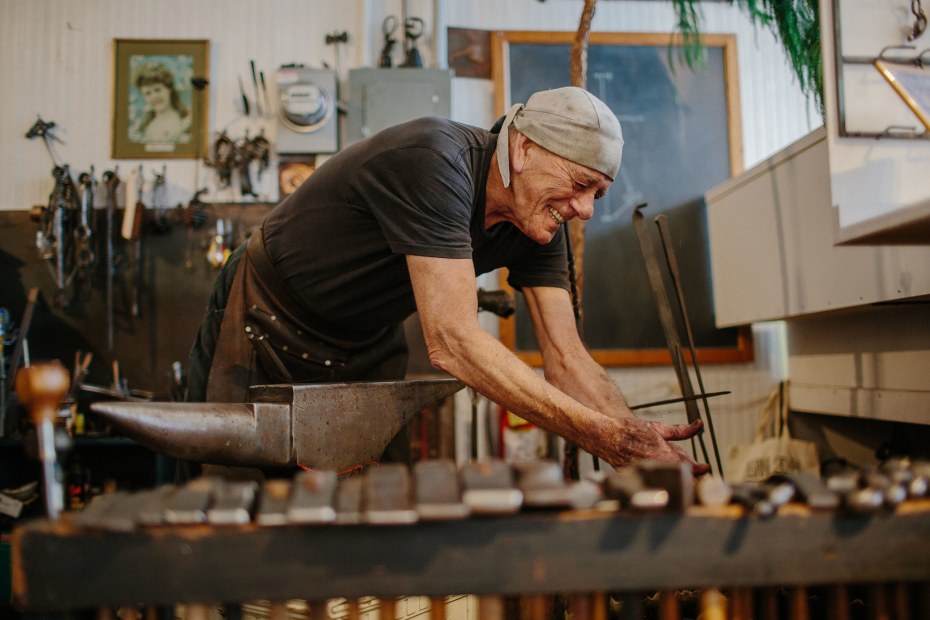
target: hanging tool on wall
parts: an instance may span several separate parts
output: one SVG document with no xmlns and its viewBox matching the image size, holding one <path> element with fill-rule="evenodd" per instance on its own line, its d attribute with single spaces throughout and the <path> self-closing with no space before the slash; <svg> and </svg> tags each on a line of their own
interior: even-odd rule
<svg viewBox="0 0 930 620">
<path fill-rule="evenodd" d="M 922 35 L 926 29 L 928 24 L 928 19 L 921 4 L 921 0 L 911 0 L 911 12 L 914 16 L 915 20 L 910 33 L 907 37 L 907 41 L 913 41 Z"/>
<path fill-rule="evenodd" d="M 106 250 L 106 305 L 107 339 L 108 350 L 112 351 L 114 342 L 114 289 L 115 265 L 114 242 L 114 221 L 117 202 L 117 189 L 120 182 L 118 175 L 118 166 L 112 170 L 105 171 L 102 178 L 106 187 L 106 202 L 105 206 L 106 236 L 105 244 Z"/>
<path fill-rule="evenodd" d="M 257 197 L 252 181 L 251 173 L 252 163 L 257 162 L 256 173 L 257 179 L 260 180 L 263 172 L 267 169 L 270 163 L 270 143 L 264 135 L 264 131 L 260 130 L 258 135 L 250 139 L 247 135 L 236 147 L 236 157 L 237 167 L 239 171 L 241 195 Z"/>
<path fill-rule="evenodd" d="M 60 142 L 52 133 L 55 123 L 38 119 L 25 134 L 27 139 L 41 137 L 54 164 L 52 172 L 54 184 L 47 203 L 31 211 L 31 217 L 40 224 L 36 238 L 36 246 L 40 259 L 46 261 L 56 285 L 54 304 L 61 307 L 69 304 L 75 296 L 67 292 L 80 268 L 82 235 L 89 230 L 90 220 L 87 220 L 87 228 L 81 228 L 82 216 L 81 200 L 68 164 L 59 164 L 51 143 L 55 141 Z M 74 289 L 79 292 L 83 287 L 83 278 Z"/>
<path fill-rule="evenodd" d="M 686 310 L 680 287 L 680 276 L 665 221 L 657 222 L 665 249 L 666 262 L 675 288 L 679 311 L 683 316 L 687 334 L 691 363 L 695 368 L 700 387 L 700 394 L 696 395 L 693 389 L 689 370 L 687 366 L 677 324 L 653 244 L 646 229 L 645 218 L 642 211 L 648 205 L 642 204 L 635 207 L 632 218 L 633 227 L 639 243 L 656 303 L 661 324 L 671 357 L 671 361 L 683 396 L 687 419 L 689 424 L 702 419 L 696 400 L 705 392 L 698 368 L 698 364 L 690 325 L 685 314 Z M 707 421 L 706 427 L 711 436 L 718 472 L 722 478 L 723 472 L 706 398 L 703 399 Z M 697 436 L 705 463 L 712 465 L 704 440 L 703 428 Z"/>
<path fill-rule="evenodd" d="M 169 216 L 166 198 L 167 188 L 167 167 L 163 165 L 161 171 L 153 170 L 153 179 L 151 197 L 151 208 L 150 229 L 154 232 L 160 234 L 170 232 L 173 226 L 172 220 Z"/>
<path fill-rule="evenodd" d="M 72 371 L 70 388 L 68 392 L 68 400 L 76 403 L 81 387 L 89 373 L 89 367 L 93 359 L 93 352 L 82 353 L 81 351 L 75 351 L 74 365 Z"/>
<path fill-rule="evenodd" d="M 201 200 L 201 196 L 207 192 L 207 188 L 201 188 L 195 192 L 184 211 L 184 221 L 187 227 L 187 245 L 185 250 L 184 267 L 189 271 L 193 271 L 194 267 L 194 231 L 202 228 L 208 219 L 205 203 Z"/>
<path fill-rule="evenodd" d="M 235 152 L 235 165 L 238 172 L 241 196 L 256 196 L 253 187 L 249 168 L 252 156 L 251 151 L 251 142 L 247 131 L 245 137 L 240 143 L 236 145 Z"/>
<path fill-rule="evenodd" d="M 140 304 L 140 297 L 142 285 L 143 265 L 142 228 L 145 210 L 143 199 L 144 183 L 144 167 L 140 164 L 136 175 L 127 186 L 126 206 L 120 235 L 126 240 L 132 242 L 132 264 L 133 268 L 130 307 L 130 313 L 132 317 L 139 317 L 141 313 Z M 132 193 L 136 194 L 135 203 L 132 202 Z"/>
<path fill-rule="evenodd" d="M 243 112 L 245 116 L 250 116 L 250 106 L 249 101 L 244 88 L 242 80 L 241 75 L 237 76 L 240 93 L 241 100 L 243 107 Z"/>
<path fill-rule="evenodd" d="M 254 59 L 250 59 L 250 68 L 253 86 L 255 106 L 255 111 L 257 116 L 261 117 L 263 114 L 259 89 L 258 77 Z"/>
<path fill-rule="evenodd" d="M 422 36 L 424 28 L 424 23 L 422 19 L 418 17 L 409 17 L 404 21 L 405 31 L 405 59 L 401 67 L 422 68 L 423 64 L 422 58 L 416 44 L 417 39 Z"/>
<path fill-rule="evenodd" d="M 392 56 L 393 50 L 398 40 L 392 36 L 396 30 L 398 25 L 397 17 L 393 15 L 389 15 L 384 20 L 382 24 L 382 30 L 384 37 L 384 44 L 380 56 L 379 67 L 384 68 L 388 68 L 392 67 Z"/>
<path fill-rule="evenodd" d="M 250 155 L 253 161 L 258 162 L 257 171 L 257 177 L 260 181 L 264 171 L 268 169 L 270 162 L 271 144 L 265 136 L 263 128 L 256 137 L 251 140 L 250 149 Z"/>
<path fill-rule="evenodd" d="M 94 206 L 97 187 L 97 181 L 94 174 L 94 167 L 91 166 L 90 171 L 81 174 L 78 178 L 80 190 L 80 204 L 77 224 L 74 233 L 76 247 L 75 254 L 77 277 L 75 288 L 77 294 L 84 298 L 88 298 L 92 284 L 92 274 L 96 259 L 96 254 L 94 250 Z"/>
<path fill-rule="evenodd" d="M 220 189 L 228 188 L 232 180 L 232 172 L 235 166 L 236 156 L 236 146 L 225 130 L 218 133 L 211 147 L 211 151 L 210 158 L 205 162 L 207 166 L 214 168 L 218 177 L 217 184 Z"/>
<path fill-rule="evenodd" d="M 65 143 L 60 139 L 54 135 L 53 130 L 57 124 L 53 121 L 45 122 L 38 116 L 36 121 L 27 131 L 25 135 L 26 139 L 33 139 L 37 137 L 41 137 L 45 146 L 54 165 L 59 165 L 59 160 L 52 147 L 52 142 Z"/>
<path fill-rule="evenodd" d="M 270 146 L 262 131 L 254 138 L 249 138 L 248 131 L 243 139 L 234 145 L 234 154 L 235 166 L 239 174 L 241 196 L 257 196 L 253 186 L 251 175 L 251 165 L 253 161 L 259 161 L 258 172 L 259 177 L 268 164 Z"/>
<path fill-rule="evenodd" d="M 68 164 L 53 168 L 54 185 L 48 204 L 43 210 L 41 216 L 41 229 L 36 239 L 40 257 L 46 260 L 56 284 L 57 289 L 54 300 L 56 306 L 66 306 L 69 300 L 66 290 L 74 274 L 74 246 L 72 238 L 79 209 L 77 192 Z"/>
<path fill-rule="evenodd" d="M 273 115 L 273 110 L 268 93 L 264 71 L 259 71 L 259 75 L 262 92 L 265 104 L 265 110 L 268 115 Z"/>
<path fill-rule="evenodd" d="M 348 33 L 345 31 L 339 32 L 337 31 L 330 34 L 327 34 L 325 38 L 325 43 L 328 45 L 333 45 L 335 52 L 335 71 L 338 76 L 340 73 L 340 54 L 339 45 L 348 43 Z"/>
</svg>

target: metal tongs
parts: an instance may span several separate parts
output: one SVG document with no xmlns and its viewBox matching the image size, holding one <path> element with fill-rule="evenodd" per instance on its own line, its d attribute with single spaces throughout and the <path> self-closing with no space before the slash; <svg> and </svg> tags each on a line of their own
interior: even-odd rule
<svg viewBox="0 0 930 620">
<path fill-rule="evenodd" d="M 682 394 L 689 424 L 702 418 L 696 401 L 703 402 L 708 431 L 710 435 L 718 472 L 723 477 L 723 470 L 715 435 L 706 393 L 698 364 L 693 335 L 681 287 L 681 278 L 668 226 L 667 216 L 661 214 L 654 218 L 654 223 L 658 226 L 668 269 L 673 285 L 687 341 L 691 361 L 699 387 L 699 393 L 695 394 L 685 359 L 680 334 L 681 327 L 677 325 L 652 241 L 647 233 L 645 220 L 642 210 L 647 206 L 644 202 L 635 208 L 632 216 L 633 226 L 639 242 L 656 302 L 662 327 Z M 697 435 L 705 463 L 711 464 L 703 438 L 703 430 Z"/>
</svg>

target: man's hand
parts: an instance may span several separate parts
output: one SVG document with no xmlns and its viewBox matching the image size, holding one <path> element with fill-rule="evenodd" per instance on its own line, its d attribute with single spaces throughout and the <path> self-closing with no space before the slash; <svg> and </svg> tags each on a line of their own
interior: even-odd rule
<svg viewBox="0 0 930 620">
<path fill-rule="evenodd" d="M 562 289 L 548 288 L 524 289 L 533 312 L 544 358 L 547 382 L 496 339 L 482 329 L 477 320 L 477 291 L 471 260 L 408 256 L 407 261 L 430 361 L 436 367 L 459 379 L 492 401 L 537 425 L 561 436 L 616 467 L 647 459 L 688 462 L 696 476 L 710 469 L 696 463 L 670 441 L 690 438 L 701 429 L 700 425 L 682 426 L 648 423 L 634 417 L 616 386 L 583 347 L 577 334 L 568 293 Z"/>
<path fill-rule="evenodd" d="M 600 424 L 589 426 L 594 437 L 594 442 L 578 443 L 589 451 L 593 448 L 598 457 L 615 466 L 625 465 L 644 459 L 688 462 L 696 476 L 709 472 L 709 466 L 695 463 L 678 447 L 667 442 L 689 439 L 699 432 L 703 426 L 699 421 L 691 425 L 673 425 L 643 422 L 634 416 L 617 386 L 600 365 L 589 354 L 579 337 L 568 292 L 559 288 L 525 287 L 524 294 L 543 357 L 546 379 L 558 389 L 585 406 L 612 420 L 599 431 L 592 430 Z"/>
<path fill-rule="evenodd" d="M 621 439 L 615 447 L 614 458 L 605 457 L 605 460 L 615 467 L 628 465 L 645 459 L 675 462 L 682 461 L 688 463 L 694 476 L 702 476 L 710 471 L 709 465 L 697 463 L 679 447 L 669 442 L 689 439 L 697 434 L 704 427 L 700 420 L 688 425 L 673 425 L 657 422 L 646 422 L 634 417 L 613 418 L 620 426 Z"/>
<path fill-rule="evenodd" d="M 687 462 L 691 465 L 692 473 L 696 476 L 700 476 L 710 472 L 710 466 L 706 464 L 695 463 L 679 446 L 667 442 L 690 439 L 698 434 L 703 429 L 703 423 L 700 419 L 693 423 L 685 425 L 672 425 L 659 422 L 646 422 L 665 442 L 671 453 L 672 458 L 660 460 L 679 460 Z"/>
</svg>

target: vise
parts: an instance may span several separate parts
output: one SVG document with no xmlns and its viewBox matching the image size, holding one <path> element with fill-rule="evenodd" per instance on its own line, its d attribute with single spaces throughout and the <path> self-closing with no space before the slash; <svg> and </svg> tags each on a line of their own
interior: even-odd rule
<svg viewBox="0 0 930 620">
<path fill-rule="evenodd" d="M 397 381 L 264 385 L 250 387 L 248 403 L 98 402 L 91 405 L 92 411 L 110 423 L 117 431 L 154 451 L 176 458 L 213 464 L 253 467 L 285 467 L 298 465 L 321 470 L 340 470 L 379 458 L 391 439 L 423 408 L 457 392 L 465 386 L 461 381 L 446 378 Z"/>
</svg>

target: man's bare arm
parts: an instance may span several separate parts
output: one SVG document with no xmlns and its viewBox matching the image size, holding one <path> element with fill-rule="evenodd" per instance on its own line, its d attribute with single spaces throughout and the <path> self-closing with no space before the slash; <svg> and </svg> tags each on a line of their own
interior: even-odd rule
<svg viewBox="0 0 930 620">
<path fill-rule="evenodd" d="M 618 419 L 630 419 L 634 417 L 622 393 L 603 368 L 592 358 L 579 337 L 569 293 L 563 289 L 551 287 L 531 287 L 523 290 L 544 362 L 544 371 L 548 381 L 586 406 Z M 698 433 L 703 425 L 699 422 L 689 425 L 671 425 L 655 422 L 646 423 L 666 441 L 675 441 L 687 439 Z M 707 471 L 707 466 L 693 464 L 694 473 L 703 473 Z M 689 460 L 677 446 L 670 445 L 671 449 L 680 455 L 681 460 Z"/>
<path fill-rule="evenodd" d="M 565 289 L 550 287 L 527 287 L 523 291 L 543 359 L 545 378 L 561 390 L 587 406 L 613 417 L 624 418 L 633 416 L 621 392 L 600 365 L 595 362 L 579 338 L 569 294 Z"/>
<path fill-rule="evenodd" d="M 477 299 L 473 263 L 469 260 L 408 256 L 407 260 L 425 339 L 431 363 L 459 379 L 496 403 L 540 426 L 563 437 L 614 466 L 620 466 L 640 459 L 689 460 L 654 428 L 632 417 L 607 416 L 583 404 L 546 381 L 499 342 L 481 329 L 477 319 Z"/>
</svg>

